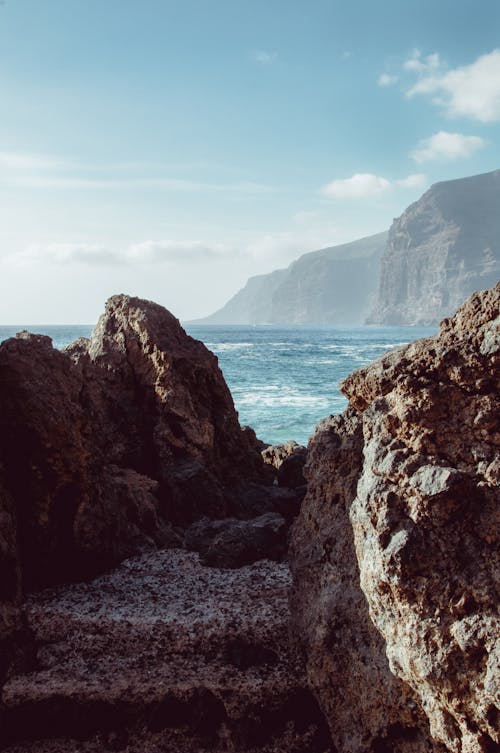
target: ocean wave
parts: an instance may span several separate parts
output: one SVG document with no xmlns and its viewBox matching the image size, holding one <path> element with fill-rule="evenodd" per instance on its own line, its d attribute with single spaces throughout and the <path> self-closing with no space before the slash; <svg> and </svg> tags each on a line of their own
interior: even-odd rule
<svg viewBox="0 0 500 753">
<path fill-rule="evenodd" d="M 237 402 L 237 407 L 242 406 L 256 405 L 269 408 L 281 406 L 303 406 L 328 407 L 331 401 L 324 396 L 304 395 L 295 394 L 265 395 L 261 392 L 256 392 L 252 391 L 244 394 L 240 394 L 235 402 Z"/>
<path fill-rule="evenodd" d="M 252 348 L 257 344 L 250 342 L 220 343 L 218 342 L 206 342 L 205 345 L 209 350 L 216 352 L 230 352 L 248 348 Z"/>
</svg>

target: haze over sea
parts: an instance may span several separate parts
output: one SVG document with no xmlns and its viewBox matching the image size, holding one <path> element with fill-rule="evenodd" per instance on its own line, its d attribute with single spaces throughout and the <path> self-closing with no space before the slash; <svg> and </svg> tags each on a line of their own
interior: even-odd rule
<svg viewBox="0 0 500 753">
<path fill-rule="evenodd" d="M 281 443 L 290 439 L 306 444 L 317 422 L 325 416 L 341 412 L 346 407 L 346 400 L 339 390 L 337 383 L 352 371 L 369 363 L 390 349 L 435 333 L 435 328 L 393 327 L 325 328 L 256 326 L 193 326 L 185 326 L 190 335 L 203 341 L 219 358 L 219 363 L 232 394 L 242 425 L 252 425 L 260 439 L 270 443 Z M 61 349 L 79 337 L 88 337 L 92 330 L 92 325 L 48 326 L 0 326 L 0 341 L 12 336 L 23 329 L 49 335 L 53 340 L 54 346 Z"/>
</svg>

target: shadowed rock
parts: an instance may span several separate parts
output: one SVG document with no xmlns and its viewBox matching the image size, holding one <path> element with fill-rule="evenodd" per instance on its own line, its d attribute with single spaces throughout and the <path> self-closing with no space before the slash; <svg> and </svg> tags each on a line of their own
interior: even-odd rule
<svg viewBox="0 0 500 753">
<path fill-rule="evenodd" d="M 0 456 L 3 460 L 5 496 L 12 501 L 2 507 L 13 511 L 23 581 L 27 588 L 86 576 L 103 569 L 132 554 L 159 545 L 170 545 L 179 541 L 171 526 L 186 525 L 203 516 L 222 517 L 229 515 L 229 503 L 249 481 L 262 480 L 261 456 L 240 428 L 233 402 L 214 355 L 201 343 L 187 336 L 177 320 L 159 305 L 126 296 L 111 297 L 90 339 L 77 341 L 64 352 L 55 351 L 49 338 L 25 333 L 0 344 Z"/>
</svg>

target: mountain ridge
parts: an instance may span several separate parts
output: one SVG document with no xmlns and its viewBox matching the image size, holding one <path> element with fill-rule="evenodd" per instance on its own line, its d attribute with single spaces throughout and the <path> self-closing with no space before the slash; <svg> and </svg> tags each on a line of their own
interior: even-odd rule
<svg viewBox="0 0 500 753">
<path fill-rule="evenodd" d="M 293 325 L 355 325 L 370 324 L 394 326 L 434 325 L 457 309 L 472 292 L 493 286 L 500 276 L 500 169 L 486 173 L 435 183 L 416 201 L 409 205 L 401 215 L 393 221 L 389 230 L 343 244 L 304 253 L 286 267 L 267 274 L 253 276 L 226 304 L 208 317 L 195 320 L 189 324 L 251 325 L 260 324 Z"/>
</svg>

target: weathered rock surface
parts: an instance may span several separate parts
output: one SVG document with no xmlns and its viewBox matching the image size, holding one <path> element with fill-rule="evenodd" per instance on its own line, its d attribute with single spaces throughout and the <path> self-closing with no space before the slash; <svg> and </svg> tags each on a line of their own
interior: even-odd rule
<svg viewBox="0 0 500 753">
<path fill-rule="evenodd" d="M 419 200 L 408 207 L 400 218 L 396 219 L 390 229 L 387 246 L 381 261 L 380 282 L 377 305 L 369 318 L 370 323 L 394 325 L 413 325 L 437 323 L 454 312 L 473 291 L 493 286 L 500 277 L 500 170 L 490 173 L 434 184 Z"/>
<path fill-rule="evenodd" d="M 290 488 L 297 488 L 305 485 L 306 481 L 303 473 L 303 469 L 307 459 L 307 448 L 298 444 L 293 440 L 281 445 L 271 445 L 262 450 L 261 454 L 265 463 L 274 467 L 277 471 L 276 478 L 278 485 Z"/>
<path fill-rule="evenodd" d="M 201 567 L 198 555 L 175 549 L 151 553 L 125 561 L 118 569 L 89 583 L 46 590 L 28 598 L 24 611 L 36 639 L 37 655 L 30 672 L 12 676 L 3 690 L 5 743 L 8 753 L 62 753 L 78 750 L 87 753 L 121 749 L 133 753 L 191 753 L 198 750 L 280 753 L 320 753 L 332 750 L 324 718 L 306 685 L 302 664 L 288 638 L 288 593 L 290 578 L 287 566 L 266 561 L 234 571 Z"/>
<path fill-rule="evenodd" d="M 334 740 L 341 751 L 352 752 L 449 750 L 455 753 L 490 753 L 499 747 L 499 597 L 500 358 L 500 284 L 491 290 L 473 295 L 451 320 L 444 321 L 439 335 L 395 351 L 349 377 L 341 386 L 352 404 L 343 415 L 320 424 L 311 443 L 308 469 L 309 489 L 294 532 L 292 552 L 294 587 L 292 606 L 296 631 L 306 648 L 309 678 L 328 717 Z M 429 719 L 432 741 L 427 737 L 422 711 Z M 358 565 L 364 598 L 358 584 Z"/>
<path fill-rule="evenodd" d="M 90 341 L 79 340 L 65 352 L 56 351 L 47 337 L 24 333 L 0 344 L 0 450 L 4 471 L 2 514 L 13 521 L 5 526 L 4 558 L 18 547 L 23 582 L 27 588 L 86 576 L 99 571 L 138 551 L 180 541 L 172 527 L 184 526 L 203 516 L 222 517 L 231 514 L 229 506 L 245 484 L 263 478 L 260 454 L 240 428 L 233 402 L 214 355 L 201 343 L 187 336 L 177 320 L 159 305 L 126 296 L 111 297 Z"/>
<path fill-rule="evenodd" d="M 203 564 L 222 568 L 238 568 L 263 559 L 282 561 L 287 553 L 287 522 L 283 516 L 275 512 L 268 512 L 256 518 L 241 520 L 231 518 L 213 521 L 206 519 L 196 522 L 187 530 L 185 539 L 187 548 L 200 554 L 200 559 Z"/>
</svg>

